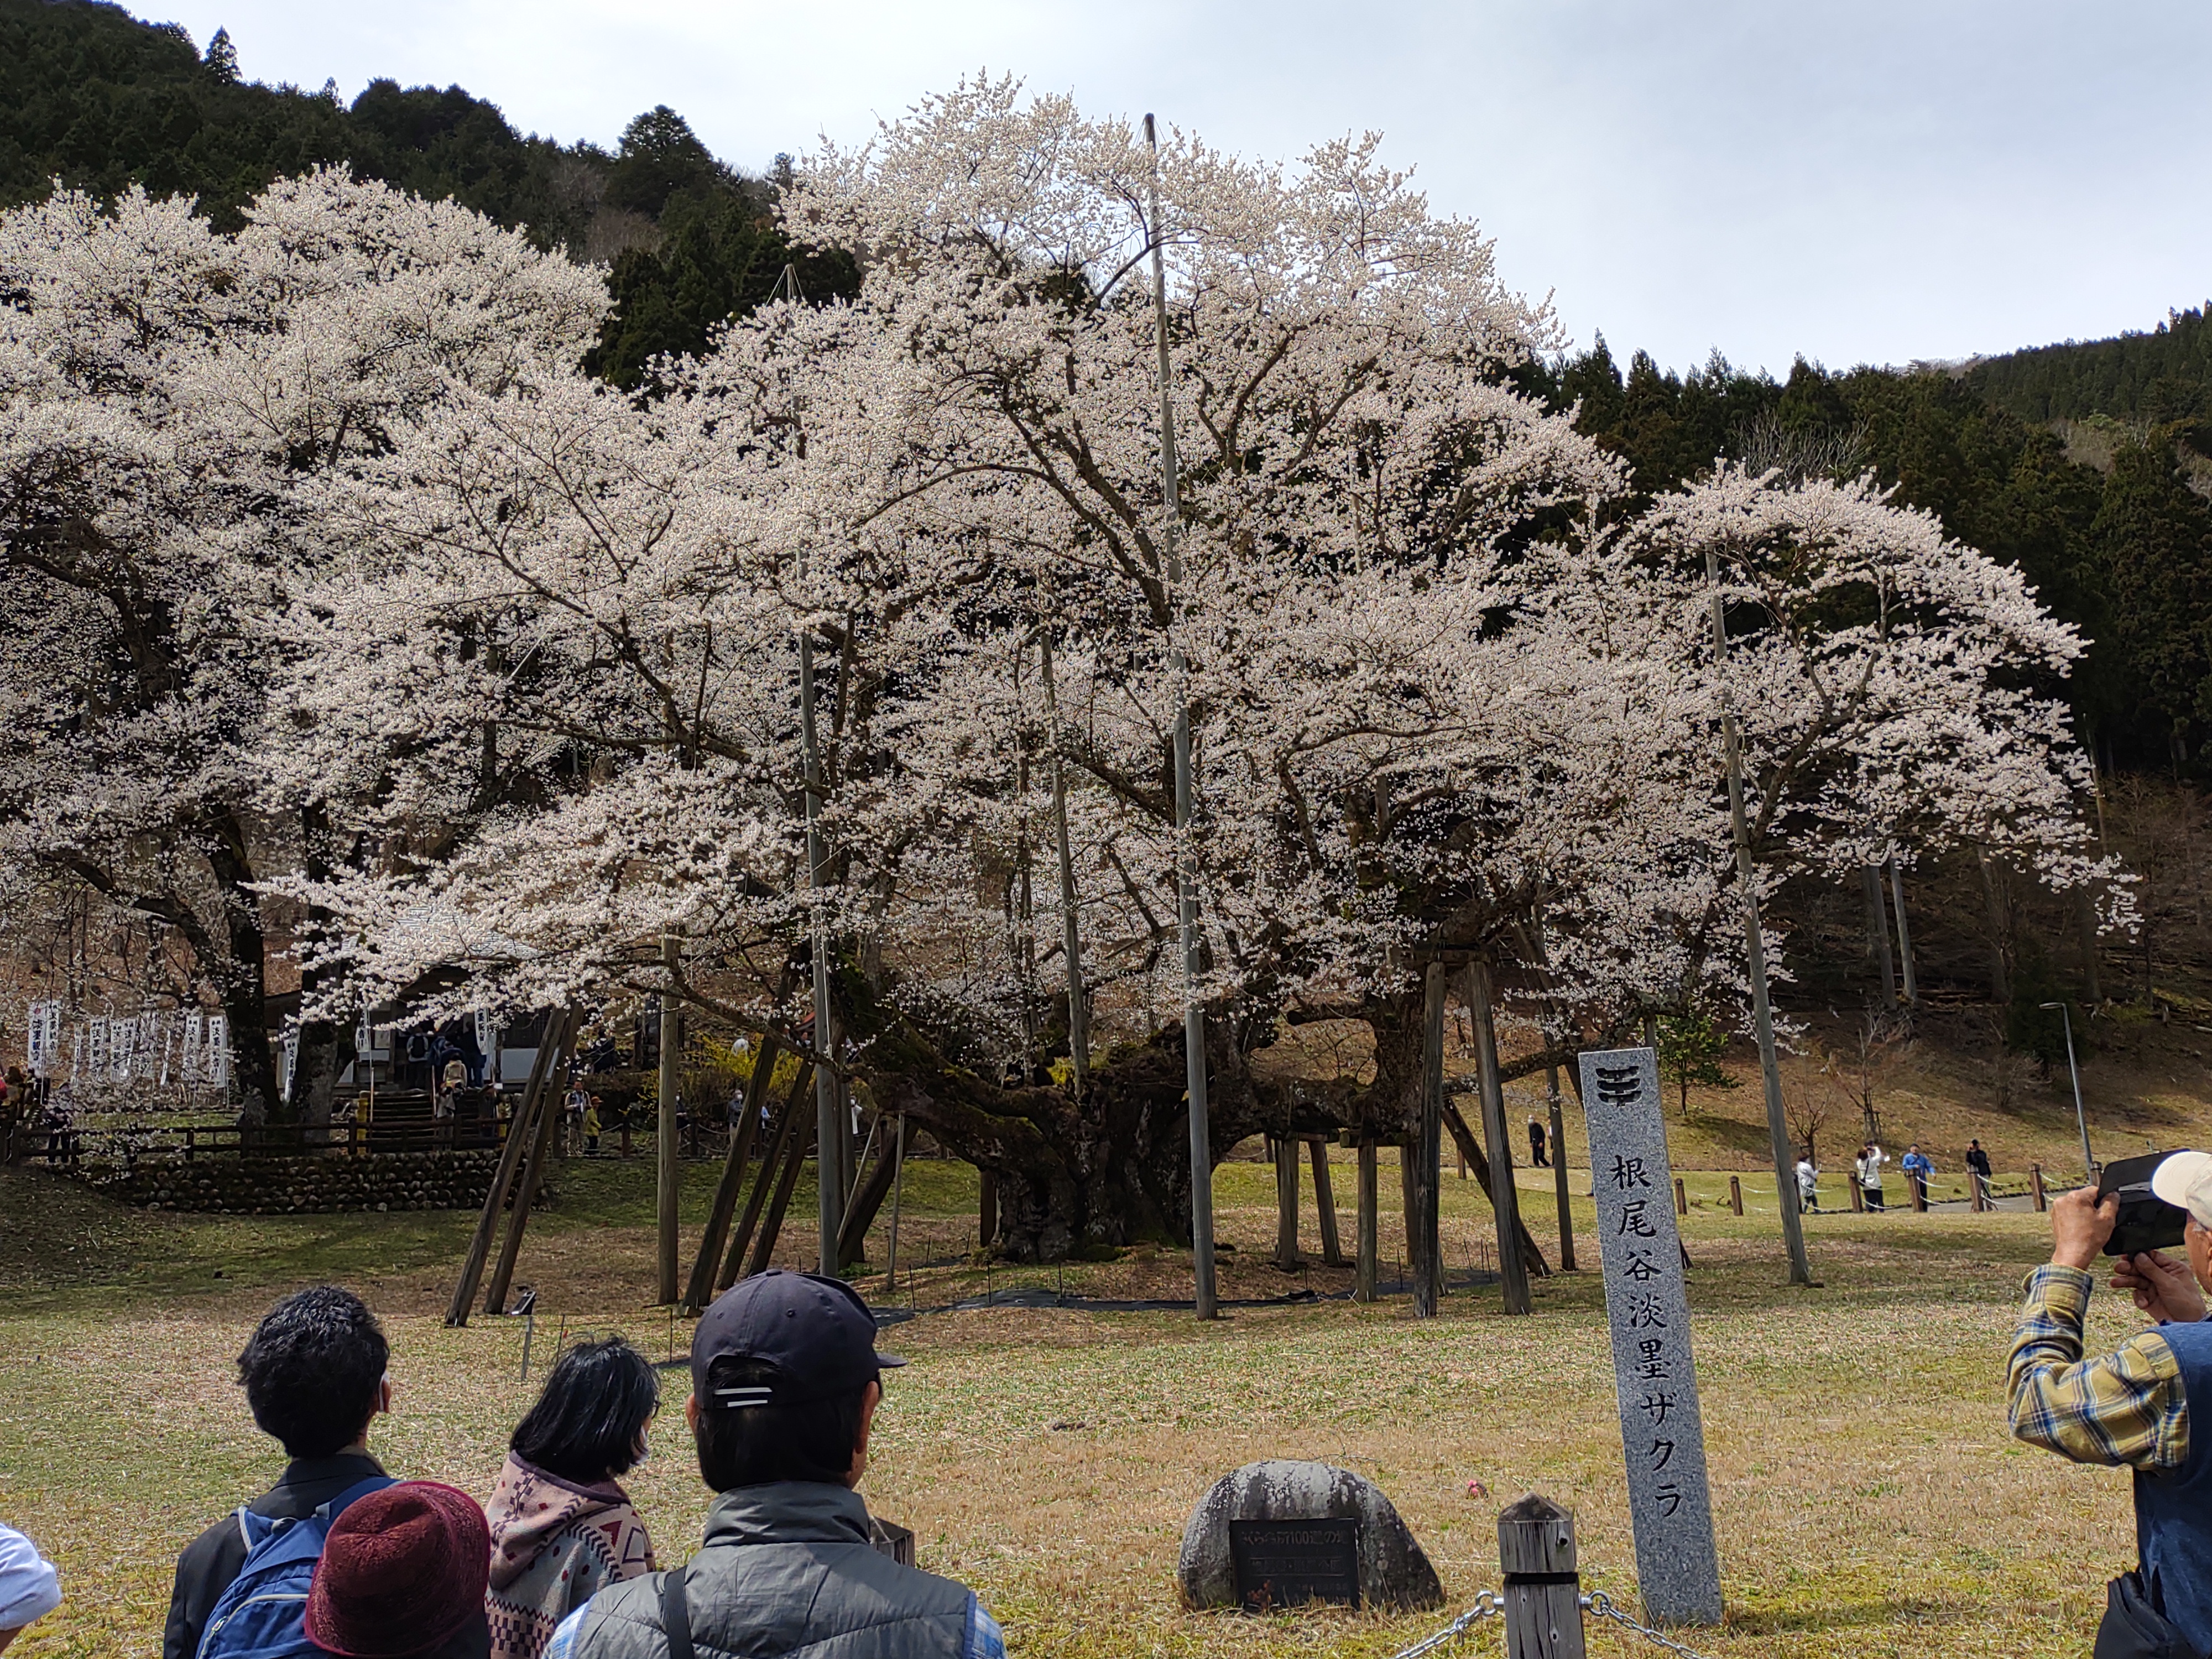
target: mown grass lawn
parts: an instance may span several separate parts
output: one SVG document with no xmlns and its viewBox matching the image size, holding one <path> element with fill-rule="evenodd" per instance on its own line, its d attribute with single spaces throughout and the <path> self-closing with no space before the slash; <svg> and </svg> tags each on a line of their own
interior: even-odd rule
<svg viewBox="0 0 2212 1659">
<path fill-rule="evenodd" d="M 1507 1320 L 1492 1289 L 1453 1295 L 1438 1320 L 1416 1325 L 1402 1299 L 1365 1309 L 1342 1301 L 1243 1310 L 1209 1329 L 1184 1316 L 1004 1309 L 923 1315 L 886 1338 L 915 1362 L 894 1379 L 866 1493 L 877 1509 L 918 1530 L 924 1564 L 975 1584 L 1024 1656 L 1390 1654 L 1442 1617 L 1193 1615 L 1176 1605 L 1172 1565 L 1188 1507 L 1219 1473 L 1257 1456 L 1318 1456 L 1367 1473 L 1390 1494 L 1434 1558 L 1456 1608 L 1496 1580 L 1496 1510 L 1528 1489 L 1577 1510 L 1587 1579 L 1633 1606 L 1634 1576 L 1599 1282 L 1589 1273 L 1540 1283 L 1534 1318 Z M 1820 1290 L 1782 1286 L 1770 1188 L 1746 1177 L 1747 1217 L 1728 1211 L 1726 1175 L 1691 1175 L 1686 1237 L 1729 1624 L 1693 1639 L 1711 1655 L 2082 1654 L 2110 1576 L 2132 1557 L 2127 1482 L 2119 1474 L 2075 1469 L 2009 1441 L 2002 1371 L 2021 1273 L 2044 1252 L 2041 1216 L 1819 1216 L 1808 1223 Z M 198 1218 L 121 1212 L 51 1176 L 0 1170 L 0 1516 L 34 1534 L 62 1567 L 70 1604 L 16 1648 L 28 1656 L 143 1655 L 155 1650 L 173 1553 L 199 1528 L 267 1483 L 282 1455 L 247 1420 L 228 1365 L 262 1307 L 283 1288 L 331 1278 L 359 1287 L 386 1319 L 398 1402 L 373 1443 L 392 1468 L 488 1492 L 509 1428 L 527 1401 L 518 1322 L 484 1318 L 448 1332 L 438 1318 L 471 1217 L 449 1215 Z M 659 1358 L 686 1335 L 651 1303 L 650 1170 L 643 1160 L 564 1170 L 560 1205 L 535 1221 L 520 1278 L 541 1287 L 533 1382 L 554 1340 L 583 1328 L 623 1330 Z M 905 1197 L 906 1258 L 895 1299 L 938 1304 L 982 1290 L 988 1270 L 960 1258 L 973 1237 L 974 1176 L 963 1166 L 917 1164 Z M 1237 1163 L 1220 1179 L 1225 1296 L 1341 1288 L 1342 1272 L 1273 1269 L 1270 1172 Z M 706 1500 L 672 1415 L 631 1486 L 665 1555 L 690 1548 Z M 988 1280 L 1147 1295 L 1187 1285 L 1187 1263 L 1167 1252 L 1062 1269 L 988 1269 Z M 1447 1253 L 1457 1266 L 1488 1224 L 1480 1195 L 1446 1176 Z M 1523 1176 L 1533 1225 L 1554 1250 L 1547 1176 Z M 714 1170 L 687 1170 L 686 1224 L 696 1236 Z M 2101 1296 L 2092 1337 L 2116 1340 L 2133 1313 Z M 1636 1652 L 1626 1638 L 1593 1630 L 1594 1653 Z M 800 1264 L 812 1229 L 794 1224 L 782 1255 Z M 1346 1167 L 1336 1183 L 1347 1246 L 1352 1184 Z M 1385 1259 L 1397 1249 L 1396 1215 L 1384 1215 Z M 1305 1248 L 1318 1249 L 1309 1190 Z"/>
</svg>

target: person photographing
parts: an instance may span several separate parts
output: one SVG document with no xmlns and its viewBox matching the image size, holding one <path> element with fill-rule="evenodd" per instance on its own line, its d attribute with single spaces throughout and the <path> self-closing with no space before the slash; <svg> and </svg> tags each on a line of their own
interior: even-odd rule
<svg viewBox="0 0 2212 1659">
<path fill-rule="evenodd" d="M 2153 1195 L 2185 1212 L 2182 1262 L 2157 1249 L 2115 1258 L 2111 1283 L 2157 1323 L 2101 1356 L 2084 1358 L 2083 1321 L 2094 1283 L 2092 1267 L 2119 1222 L 2120 1198 L 2085 1186 L 2052 1205 L 2053 1257 L 2030 1274 L 2008 1365 L 2008 1414 L 2014 1437 L 2078 1462 L 2132 1469 L 2140 1565 L 2112 1583 L 2095 1659 L 2158 1659 L 2212 1656 L 2212 1415 L 2192 1434 L 2189 1401 L 2212 1402 L 2212 1323 L 2205 1322 L 2205 1291 L 2212 1288 L 2212 1154 L 2193 1151 L 2174 1153 L 2158 1164 L 2150 1182 Z"/>
</svg>

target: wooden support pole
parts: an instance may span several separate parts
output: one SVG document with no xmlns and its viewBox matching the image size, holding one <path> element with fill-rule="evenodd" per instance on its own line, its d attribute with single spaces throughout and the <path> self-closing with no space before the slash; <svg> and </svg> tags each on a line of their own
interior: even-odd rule
<svg viewBox="0 0 2212 1659">
<path fill-rule="evenodd" d="M 808 1139 L 803 1134 L 793 1139 L 785 1164 L 778 1176 L 771 1202 L 746 1271 L 749 1277 L 764 1271 L 772 1260 L 788 1204 L 809 1149 Z M 821 1162 L 817 1155 L 817 1180 L 822 1179 Z"/>
<path fill-rule="evenodd" d="M 896 1159 L 892 1199 L 892 1212 L 887 1249 L 886 1286 L 895 1291 L 902 1196 L 903 1159 L 906 1142 L 906 1116 L 902 1110 L 897 1115 L 894 1156 Z"/>
<path fill-rule="evenodd" d="M 1549 1500 L 1532 1493 L 1501 1511 L 1498 1522 L 1505 1652 L 1508 1659 L 1584 1659 L 1585 1642 L 1572 1514 Z"/>
<path fill-rule="evenodd" d="M 487 1291 L 483 1310 L 493 1315 L 504 1311 L 530 1208 L 538 1192 L 559 1115 L 556 1103 L 557 1068 L 564 1062 L 581 1016 L 571 1009 L 559 1018 L 550 1036 L 554 1053 L 541 1082 L 534 1121 L 529 1127 L 530 1145 L 520 1182 L 513 1198 L 501 1251 Z M 524 1133 L 526 1128 L 518 1120 L 510 1134 Z"/>
<path fill-rule="evenodd" d="M 1916 1174 L 1908 1174 L 1907 1182 L 1911 1200 L 1911 1207 L 1915 1212 L 1925 1212 L 1927 1206 L 1925 1182 L 1922 1177 Z"/>
<path fill-rule="evenodd" d="M 857 1183 L 851 1201 L 845 1212 L 840 1241 L 840 1269 L 865 1259 L 866 1237 L 890 1193 L 897 1171 L 897 1157 L 887 1139 L 878 1152 L 865 1180 Z"/>
<path fill-rule="evenodd" d="M 1442 1291 L 1438 1188 L 1443 1098 L 1443 1032 L 1447 975 L 1443 962 L 1431 959 L 1425 971 L 1423 1076 L 1418 1139 L 1409 1183 L 1408 1256 L 1413 1265 L 1414 1310 L 1417 1317 L 1434 1316 Z"/>
<path fill-rule="evenodd" d="M 724 1253 L 729 1230 L 745 1180 L 761 1116 L 761 1106 L 771 1080 L 781 1048 L 777 1037 L 769 1034 L 761 1039 L 737 1124 L 731 1127 L 725 1166 L 688 1283 L 682 1310 L 687 1316 L 696 1316 L 712 1301 L 714 1276 Z"/>
<path fill-rule="evenodd" d="M 1972 1212 L 1982 1212 L 1988 1207 L 1982 1178 L 1978 1171 L 1969 1170 L 1970 1192 L 1970 1208 Z"/>
<path fill-rule="evenodd" d="M 995 1241 L 999 1229 L 998 1173 L 994 1170 L 979 1168 L 978 1249 L 988 1249 Z"/>
<path fill-rule="evenodd" d="M 1729 1178 L 1730 1206 L 1735 1215 L 1741 1217 L 1744 1212 L 1740 1176 L 1731 1175 Z"/>
<path fill-rule="evenodd" d="M 1271 1137 L 1278 1210 L 1277 1242 L 1273 1262 L 1277 1267 L 1289 1272 L 1304 1265 L 1298 1244 L 1299 1218 L 1299 1176 L 1297 1141 L 1287 1135 Z"/>
<path fill-rule="evenodd" d="M 1684 1180 L 1677 1176 L 1673 1182 L 1677 1216 L 1686 1217 L 1688 1211 Z"/>
<path fill-rule="evenodd" d="M 738 1279 L 778 1175 L 790 1154 L 792 1139 L 802 1136 L 814 1068 L 810 1062 L 802 1064 L 781 1111 L 739 1225 L 734 1231 L 716 1283 L 717 1295 Z"/>
<path fill-rule="evenodd" d="M 1849 1183 L 1852 1210 L 1856 1212 L 1865 1212 L 1865 1200 L 1863 1188 L 1855 1171 Z"/>
<path fill-rule="evenodd" d="M 1547 1102 L 1551 1135 L 1551 1160 L 1553 1172 L 1562 1272 L 1576 1272 L 1571 1200 L 1558 1067 L 1547 1067 Z"/>
<path fill-rule="evenodd" d="M 1492 988 L 1488 963 L 1479 957 L 1468 968 L 1469 1001 L 1475 1030 L 1485 1141 L 1488 1156 L 1490 1191 L 1497 1233 L 1498 1262 L 1505 1311 L 1515 1316 L 1533 1312 L 1528 1267 L 1520 1249 L 1523 1230 L 1519 1217 L 1510 1134 L 1505 1123 L 1492 1007 Z"/>
<path fill-rule="evenodd" d="M 662 963 L 672 983 L 660 998 L 659 1026 L 659 1043 L 656 1131 L 657 1305 L 672 1304 L 679 1298 L 678 1276 L 681 1170 L 677 1102 L 680 1085 L 681 1012 L 672 988 L 678 965 L 678 946 L 673 933 L 662 934 Z"/>
<path fill-rule="evenodd" d="M 1376 1301 L 1377 1290 L 1377 1225 L 1378 1193 L 1376 1144 L 1371 1137 L 1362 1136 L 1358 1145 L 1358 1188 L 1356 1227 L 1357 1280 L 1354 1299 L 1366 1304 Z"/>
<path fill-rule="evenodd" d="M 2043 1177 L 2039 1164 L 2032 1164 L 2030 1172 L 2030 1186 L 2033 1208 L 2039 1212 L 2045 1212 L 2048 1207 Z"/>
<path fill-rule="evenodd" d="M 485 1267 L 492 1239 L 524 1154 L 528 1127 L 538 1104 L 552 1052 L 550 1043 L 541 1036 L 521 1102 L 514 1115 L 444 1323 L 450 1328 L 465 1328 Z M 547 1037 L 561 1016 L 549 1012 L 545 1020 Z M 187 1158 L 191 1157 L 191 1128 L 187 1129 Z M 357 1121 L 352 1127 L 356 1133 L 361 1127 Z"/>
<path fill-rule="evenodd" d="M 1328 1140 L 1317 1137 L 1307 1142 L 1313 1167 L 1316 1206 L 1322 1245 L 1323 1264 L 1333 1268 L 1346 1265 L 1341 1250 L 1332 1184 Z"/>
</svg>

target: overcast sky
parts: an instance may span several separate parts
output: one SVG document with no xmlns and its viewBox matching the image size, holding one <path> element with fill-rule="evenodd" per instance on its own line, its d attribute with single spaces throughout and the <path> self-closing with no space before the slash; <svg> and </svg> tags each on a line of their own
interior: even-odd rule
<svg viewBox="0 0 2212 1659">
<path fill-rule="evenodd" d="M 663 101 L 682 112 L 714 152 L 752 171 L 827 134 L 854 143 L 926 93 L 981 68 L 1074 94 L 1086 112 L 1159 114 L 1231 150 L 1286 157 L 1330 134 L 1380 129 L 1391 162 L 1415 167 L 1438 210 L 1478 219 L 1497 240 L 1505 279 L 1534 296 L 1551 290 L 1565 331 L 1686 367 L 1717 348 L 1737 363 L 1784 371 L 1797 353 L 1837 366 L 1959 356 L 2146 326 L 2212 294 L 2212 7 L 2201 0 L 1461 0 L 1461 3 L 1043 3 L 1039 0 L 845 0 L 835 6 L 679 0 L 389 0 L 341 7 L 288 0 L 181 0 L 151 13 L 184 23 L 200 44 L 227 24 L 248 76 L 357 93 L 372 76 L 467 87 L 526 131 L 611 145 L 630 115 Z"/>
</svg>

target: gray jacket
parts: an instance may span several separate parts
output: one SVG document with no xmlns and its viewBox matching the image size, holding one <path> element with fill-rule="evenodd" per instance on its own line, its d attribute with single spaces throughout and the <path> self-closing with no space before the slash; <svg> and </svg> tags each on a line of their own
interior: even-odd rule
<svg viewBox="0 0 2212 1659">
<path fill-rule="evenodd" d="M 739 1488 L 721 1494 L 709 1510 L 703 1547 L 684 1571 L 694 1653 L 706 1659 L 966 1659 L 976 1598 L 962 1584 L 897 1563 L 872 1546 L 870 1518 L 859 1495 L 841 1486 L 794 1482 Z M 659 1610 L 662 1575 L 655 1573 L 608 1586 L 589 1601 L 573 1649 L 576 1659 L 665 1659 L 669 1650 Z"/>
</svg>

